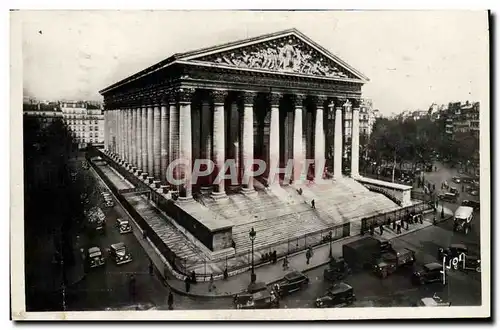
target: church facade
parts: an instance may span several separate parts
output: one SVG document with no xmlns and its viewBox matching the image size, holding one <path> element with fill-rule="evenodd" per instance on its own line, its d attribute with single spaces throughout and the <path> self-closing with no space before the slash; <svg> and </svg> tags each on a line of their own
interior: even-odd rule
<svg viewBox="0 0 500 330">
<path fill-rule="evenodd" d="M 215 165 L 215 174 L 222 169 L 226 159 L 235 160 L 238 182 L 214 181 L 215 175 L 202 178 L 195 183 L 191 181 L 191 174 L 187 167 L 179 167 L 175 175 L 185 180 L 185 185 L 178 187 L 181 199 L 190 199 L 194 191 L 210 191 L 214 198 L 224 197 L 229 190 L 251 195 L 254 191 L 253 180 L 248 180 L 253 168 L 247 165 L 255 159 L 263 160 L 268 167 L 260 179 L 270 182 L 271 168 L 284 168 L 293 159 L 292 183 L 306 170 L 310 180 L 322 180 L 327 172 L 337 179 L 343 175 L 342 154 L 345 137 L 343 133 L 343 119 L 347 113 L 352 120 L 352 144 L 350 171 L 352 176 L 358 175 L 359 152 L 359 114 L 362 86 L 369 80 L 365 76 L 297 30 L 289 30 L 172 56 L 100 91 L 105 103 L 105 150 L 114 155 L 131 171 L 138 174 L 149 182 L 164 186 L 168 185 L 166 178 L 169 164 L 179 158 L 189 160 L 193 165 L 196 159 L 211 159 Z M 280 177 L 280 184 L 288 184 Z M 313 160 L 307 166 L 306 160 Z"/>
</svg>

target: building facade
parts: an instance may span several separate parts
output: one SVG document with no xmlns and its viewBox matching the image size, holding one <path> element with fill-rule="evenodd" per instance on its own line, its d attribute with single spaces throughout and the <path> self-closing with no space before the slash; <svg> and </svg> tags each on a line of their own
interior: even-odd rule
<svg viewBox="0 0 500 330">
<path fill-rule="evenodd" d="M 62 101 L 60 105 L 63 119 L 72 132 L 74 137 L 80 148 L 84 148 L 89 144 L 100 146 L 104 145 L 104 116 L 101 107 L 95 104 L 91 104 L 86 102 L 68 101 Z"/>
<path fill-rule="evenodd" d="M 479 102 L 472 102 L 467 101 L 465 102 L 455 102 L 449 103 L 448 107 L 445 113 L 445 131 L 449 138 L 453 138 L 456 133 L 471 133 L 477 137 L 479 137 L 479 116 L 480 106 Z"/>
<path fill-rule="evenodd" d="M 42 128 L 49 126 L 52 123 L 57 120 L 61 120 L 63 118 L 62 113 L 58 104 L 53 102 L 45 104 L 43 103 L 36 103 L 32 100 L 28 103 L 23 103 L 23 115 L 26 116 L 37 118 Z"/>
<path fill-rule="evenodd" d="M 261 177 L 268 182 L 274 182 L 272 169 L 285 168 L 289 161 L 293 162 L 292 182 L 300 177 L 307 159 L 312 159 L 311 176 L 317 180 L 323 179 L 325 167 L 337 178 L 341 178 L 344 139 L 343 123 L 349 119 L 350 142 L 353 146 L 351 172 L 354 177 L 358 173 L 361 88 L 368 78 L 296 30 L 292 29 L 259 37 L 176 55 L 100 91 L 105 101 L 105 149 L 130 170 L 149 181 L 164 184 L 168 165 L 179 158 L 188 161 L 192 165 L 196 159 L 212 159 L 217 172 L 221 170 L 225 161 L 229 159 L 235 162 L 239 181 L 230 185 L 240 186 L 242 193 L 249 194 L 254 190 L 252 180 L 241 180 L 251 175 L 252 168 L 246 165 L 254 159 L 262 159 L 266 164 L 266 170 Z M 227 182 L 223 181 L 215 183 L 213 175 L 195 185 L 191 182 L 190 171 L 180 167 L 174 174 L 186 182 L 179 188 L 180 198 L 191 199 L 193 190 L 209 188 L 214 197 L 225 195 Z M 277 181 L 284 184 L 281 177 Z"/>
</svg>

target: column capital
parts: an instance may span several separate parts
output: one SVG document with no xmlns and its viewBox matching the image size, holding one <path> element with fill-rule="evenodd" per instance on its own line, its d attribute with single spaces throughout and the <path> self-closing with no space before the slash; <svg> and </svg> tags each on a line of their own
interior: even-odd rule
<svg viewBox="0 0 500 330">
<path fill-rule="evenodd" d="M 258 94 L 256 93 L 258 92 L 250 92 L 246 91 L 241 93 L 241 98 L 245 106 L 253 106 Z"/>
<path fill-rule="evenodd" d="M 229 94 L 230 93 L 226 90 L 211 90 L 210 93 L 211 96 L 214 104 L 224 104 Z"/>
<path fill-rule="evenodd" d="M 294 105 L 296 108 L 300 108 L 303 107 L 303 102 L 306 98 L 308 96 L 301 94 L 293 94 L 292 97 L 293 103 L 294 101 Z"/>
<path fill-rule="evenodd" d="M 314 100 L 317 108 L 324 108 L 324 105 L 328 99 L 327 97 L 322 95 L 317 95 L 319 96 L 314 96 Z"/>
<path fill-rule="evenodd" d="M 193 95 L 194 95 L 195 91 L 195 89 L 193 88 L 183 88 L 173 91 L 173 93 L 175 96 L 176 101 L 180 103 L 191 103 Z"/>
<path fill-rule="evenodd" d="M 352 105 L 352 109 L 355 110 L 359 110 L 361 104 L 361 100 L 357 99 L 351 99 L 349 100 Z"/>
<path fill-rule="evenodd" d="M 344 107 L 345 104 L 347 100 L 346 98 L 335 98 L 333 102 L 334 102 L 335 108 L 340 108 Z"/>
<path fill-rule="evenodd" d="M 280 101 L 283 95 L 284 94 L 278 93 L 269 93 L 268 96 L 269 101 L 272 107 L 273 106 L 279 106 Z"/>
</svg>

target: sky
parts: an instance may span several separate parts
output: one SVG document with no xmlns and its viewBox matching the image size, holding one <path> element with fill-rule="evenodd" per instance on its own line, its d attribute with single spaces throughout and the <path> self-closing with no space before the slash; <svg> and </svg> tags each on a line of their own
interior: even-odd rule
<svg viewBox="0 0 500 330">
<path fill-rule="evenodd" d="M 287 29 L 294 27 L 371 79 L 363 88 L 363 97 L 372 99 L 374 107 L 386 115 L 417 109 L 427 110 L 432 102 L 447 104 L 451 101 L 481 100 L 487 98 L 484 87 L 488 79 L 488 25 L 486 12 L 472 11 L 292 11 L 285 12 L 235 11 L 46 11 L 28 12 L 15 12 L 11 18 L 22 20 L 23 91 L 25 95 L 47 100 L 70 99 L 103 100 L 97 92 L 109 85 L 174 54 Z"/>
</svg>

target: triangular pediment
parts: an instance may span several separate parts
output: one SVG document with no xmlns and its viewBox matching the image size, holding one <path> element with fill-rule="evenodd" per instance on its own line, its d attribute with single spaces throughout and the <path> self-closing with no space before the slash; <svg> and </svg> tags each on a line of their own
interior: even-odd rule
<svg viewBox="0 0 500 330">
<path fill-rule="evenodd" d="M 291 32 L 269 37 L 256 38 L 206 50 L 193 53 L 187 56 L 182 56 L 178 59 L 189 62 L 214 65 L 231 68 L 276 72 L 336 79 L 352 79 L 366 82 L 367 78 L 338 58 L 293 29 Z"/>
</svg>

